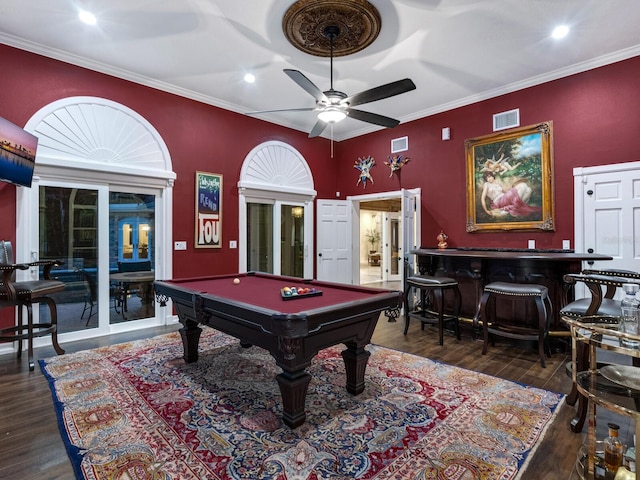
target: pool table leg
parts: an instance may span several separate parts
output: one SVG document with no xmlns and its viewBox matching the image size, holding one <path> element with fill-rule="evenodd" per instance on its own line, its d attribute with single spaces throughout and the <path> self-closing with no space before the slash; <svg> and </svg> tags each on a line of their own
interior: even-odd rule
<svg viewBox="0 0 640 480">
<path fill-rule="evenodd" d="M 349 393 L 356 395 L 362 393 L 365 387 L 365 372 L 370 353 L 363 346 L 359 346 L 353 342 L 345 343 L 347 350 L 342 351 L 342 356 L 344 361 L 347 379 L 346 382 L 346 388 Z"/>
<path fill-rule="evenodd" d="M 179 329 L 182 338 L 184 354 L 183 355 L 184 360 L 188 363 L 194 362 L 198 360 L 198 353 L 199 339 L 202 331 L 197 322 L 186 320 L 183 324 L 183 328 Z"/>
<path fill-rule="evenodd" d="M 285 424 L 291 428 L 295 428 L 303 424 L 306 418 L 305 409 L 305 403 L 308 386 L 312 376 L 303 370 L 296 372 L 289 372 L 285 371 L 276 377 L 280 389 L 283 405 L 283 420 Z"/>
</svg>

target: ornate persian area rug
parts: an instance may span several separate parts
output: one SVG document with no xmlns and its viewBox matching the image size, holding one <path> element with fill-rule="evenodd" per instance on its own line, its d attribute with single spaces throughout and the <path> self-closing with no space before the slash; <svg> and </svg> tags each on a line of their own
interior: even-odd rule
<svg viewBox="0 0 640 480">
<path fill-rule="evenodd" d="M 106 479 L 193 480 L 236 479 L 314 480 L 325 479 L 516 479 L 521 474 L 563 401 L 564 395 L 514 383 L 375 345 L 366 347 L 372 354 L 367 365 L 365 391 L 356 397 L 346 392 L 342 345 L 320 351 L 307 370 L 312 376 L 306 401 L 306 423 L 292 430 L 281 422 L 281 397 L 275 377 L 280 370 L 268 352 L 256 347 L 242 348 L 236 339 L 206 327 L 201 338 L 199 362 L 186 364 L 182 358 L 182 342 L 178 333 L 40 360 L 40 365 L 51 386 L 61 432 L 78 479 Z"/>
</svg>

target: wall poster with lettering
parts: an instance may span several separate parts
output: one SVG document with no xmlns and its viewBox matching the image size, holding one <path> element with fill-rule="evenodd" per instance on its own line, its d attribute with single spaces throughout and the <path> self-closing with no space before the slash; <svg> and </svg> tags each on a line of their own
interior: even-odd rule
<svg viewBox="0 0 640 480">
<path fill-rule="evenodd" d="M 222 175 L 200 172 L 196 172 L 196 207 L 195 214 L 196 218 L 195 245 L 196 248 L 221 248 L 222 244 L 221 233 L 221 214 L 222 192 Z"/>
</svg>

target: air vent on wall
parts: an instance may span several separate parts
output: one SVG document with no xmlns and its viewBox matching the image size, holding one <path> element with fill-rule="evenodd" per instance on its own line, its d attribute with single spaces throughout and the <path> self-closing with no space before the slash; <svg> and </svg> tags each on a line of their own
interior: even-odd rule
<svg viewBox="0 0 640 480">
<path fill-rule="evenodd" d="M 520 125 L 519 114 L 519 109 L 516 109 L 508 111 L 499 113 L 493 115 L 493 131 L 497 131 L 514 127 L 518 127 Z"/>
<path fill-rule="evenodd" d="M 408 150 L 408 136 L 404 136 L 406 137 L 395 138 L 397 139 L 392 139 L 391 144 L 391 153 L 395 153 Z"/>
</svg>

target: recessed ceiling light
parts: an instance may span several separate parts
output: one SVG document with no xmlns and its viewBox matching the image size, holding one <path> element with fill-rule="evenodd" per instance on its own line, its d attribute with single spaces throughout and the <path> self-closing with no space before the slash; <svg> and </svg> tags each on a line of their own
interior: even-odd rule
<svg viewBox="0 0 640 480">
<path fill-rule="evenodd" d="M 560 26 L 555 27 L 552 33 L 552 37 L 555 39 L 561 39 L 567 36 L 570 30 L 568 26 L 564 25 L 560 25 Z"/>
<path fill-rule="evenodd" d="M 85 10 L 80 10 L 80 12 L 78 12 L 78 17 L 80 20 L 88 25 L 94 25 L 97 23 L 96 16 L 92 13 Z"/>
<path fill-rule="evenodd" d="M 250 73 L 246 73 L 244 76 L 244 81 L 248 83 L 254 83 L 256 79 L 254 75 Z"/>
</svg>

